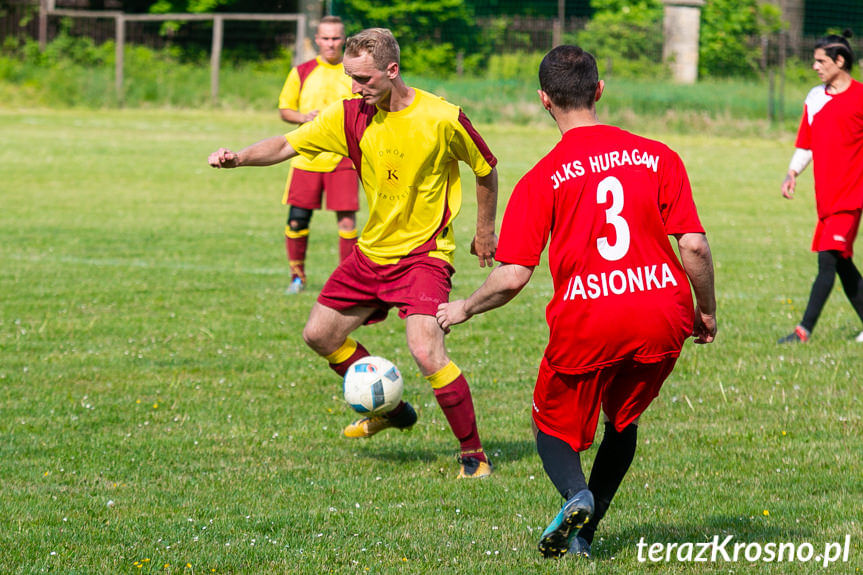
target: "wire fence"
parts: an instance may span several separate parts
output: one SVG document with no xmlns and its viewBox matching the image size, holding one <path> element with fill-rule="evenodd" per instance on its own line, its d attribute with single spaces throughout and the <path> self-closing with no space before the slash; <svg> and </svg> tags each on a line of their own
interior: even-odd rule
<svg viewBox="0 0 863 575">
<path fill-rule="evenodd" d="M 476 28 L 487 35 L 495 35 L 495 53 L 545 52 L 560 41 L 576 41 L 590 20 L 590 0 L 533 0 L 527 13 L 507 13 L 516 3 L 499 0 L 475 0 L 470 3 L 474 10 Z M 813 44 L 817 38 L 828 32 L 836 33 L 848 28 L 858 33 L 851 41 L 857 55 L 863 55 L 863 0 L 772 0 L 781 6 L 787 27 L 782 34 L 747 37 L 746 44 L 750 49 L 759 51 L 762 69 L 778 65 L 792 57 L 806 62 L 811 59 Z M 289 21 L 228 21 L 224 22 L 225 59 L 269 58 L 295 52 L 298 33 L 297 26 Z M 125 42 L 161 50 L 170 46 L 179 47 L 186 58 L 205 58 L 211 48 L 213 25 L 210 21 L 176 23 L 132 21 L 126 23 Z M 0 0 L 0 42 L 39 38 L 39 0 Z M 111 16 L 78 18 L 55 15 L 46 18 L 44 35 L 49 42 L 63 32 L 70 35 L 91 38 L 97 45 L 117 38 L 116 22 Z M 119 0 L 54 0 L 58 9 L 89 10 L 95 3 L 107 9 L 118 10 Z M 661 42 L 641 56 L 649 60 L 661 62 Z M 436 32 L 430 43 L 463 32 L 455 28 Z M 327 5 L 337 13 L 344 1 L 334 0 Z"/>
<path fill-rule="evenodd" d="M 298 39 L 298 28 L 294 21 L 284 19 L 285 14 L 280 14 L 268 19 L 250 20 L 225 20 L 224 25 L 225 46 L 229 49 L 229 56 L 239 58 L 269 58 L 286 52 L 293 53 Z M 206 56 L 210 49 L 213 30 L 212 18 L 182 22 L 140 20 L 145 15 L 131 15 L 125 25 L 125 42 L 155 49 L 162 49 L 172 46 L 180 47 L 187 58 Z M 56 2 L 57 11 L 47 16 L 44 29 L 45 41 L 50 42 L 62 32 L 72 36 L 90 38 L 97 46 L 117 38 L 115 10 L 96 11 L 87 9 L 85 1 Z M 10 38 L 19 40 L 40 38 L 39 3 L 28 1 L 9 2 L 0 13 L 0 42 Z"/>
</svg>

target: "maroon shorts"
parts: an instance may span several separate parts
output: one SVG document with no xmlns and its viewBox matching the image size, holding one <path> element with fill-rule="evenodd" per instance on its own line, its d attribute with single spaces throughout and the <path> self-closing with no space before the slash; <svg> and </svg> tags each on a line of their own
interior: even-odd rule
<svg viewBox="0 0 863 575">
<path fill-rule="evenodd" d="M 322 197 L 326 191 L 326 208 L 331 211 L 355 211 L 359 210 L 358 191 L 358 177 L 350 158 L 344 158 L 333 172 L 314 172 L 294 168 L 291 173 L 288 191 L 287 204 L 301 208 L 310 209 L 320 209 L 322 205 Z"/>
<path fill-rule="evenodd" d="M 619 432 L 632 423 L 642 414 L 657 395 L 663 383 L 672 371 L 677 360 L 676 356 L 667 358 L 655 363 L 642 363 L 629 360 L 582 374 L 567 374 L 555 372 L 543 358 L 540 368 L 533 398 L 533 418 L 538 428 L 545 433 L 563 440 L 578 452 L 585 450 L 592 444 L 598 422 L 600 407 Z"/>
<path fill-rule="evenodd" d="M 378 264 L 369 259 L 355 246 L 352 252 L 335 270 L 325 284 L 318 298 L 318 302 L 330 308 L 341 311 L 358 306 L 375 308 L 375 312 L 363 323 L 370 324 L 384 320 L 390 308 L 397 307 L 401 318 L 416 314 L 435 316 L 439 303 L 447 302 L 451 287 L 451 277 L 455 269 L 446 261 L 424 254 L 407 257 L 394 264 Z"/>
<path fill-rule="evenodd" d="M 834 250 L 840 252 L 843 258 L 850 258 L 853 254 L 853 246 L 859 227 L 861 216 L 861 210 L 835 213 L 818 220 L 812 244 L 812 251 L 817 252 Z"/>
</svg>

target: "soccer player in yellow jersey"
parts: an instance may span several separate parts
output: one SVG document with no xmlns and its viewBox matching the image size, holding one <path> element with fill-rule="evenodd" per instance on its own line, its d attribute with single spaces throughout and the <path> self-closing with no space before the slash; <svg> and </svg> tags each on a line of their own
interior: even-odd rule
<svg viewBox="0 0 863 575">
<path fill-rule="evenodd" d="M 286 293 L 294 294 L 304 290 L 306 283 L 305 264 L 309 235 L 309 226 L 314 210 L 322 207 L 322 196 L 325 190 L 327 210 L 336 211 L 339 239 L 340 260 L 348 256 L 357 240 L 356 215 L 358 208 L 358 178 L 350 159 L 333 153 L 323 153 L 311 160 L 301 156 L 294 159 L 282 202 L 290 206 L 285 230 L 287 254 L 293 276 Z M 321 19 L 316 31 L 315 42 L 319 50 L 319 56 L 292 69 L 287 78 L 279 98 L 279 109 L 282 120 L 294 124 L 304 124 L 313 120 L 322 109 L 343 98 L 351 97 L 351 81 L 345 74 L 342 62 L 345 37 L 343 22 L 336 16 L 327 16 Z"/>
<path fill-rule="evenodd" d="M 497 161 L 461 109 L 427 92 L 407 86 L 400 75 L 399 46 L 389 30 L 373 27 L 347 39 L 343 66 L 358 97 L 333 104 L 293 133 L 260 141 L 236 153 L 222 147 L 208 157 L 211 167 L 269 166 L 301 154 L 310 158 L 327 151 L 349 156 L 358 170 L 369 205 L 369 215 L 356 248 L 327 281 L 312 310 L 303 333 L 304 340 L 340 375 L 354 362 L 370 353 L 349 335 L 361 325 L 384 320 L 390 308 L 397 307 L 405 322 L 408 348 L 429 384 L 460 445 L 460 478 L 486 477 L 493 472 L 479 438 L 470 389 L 463 373 L 447 356 L 443 332 L 435 318 L 438 304 L 448 301 L 455 244 L 452 222 L 460 211 L 462 198 L 458 162 L 463 160 L 476 175 L 477 223 L 470 250 L 478 256 L 480 267 L 491 266 L 496 248 Z M 407 429 L 415 423 L 418 415 L 410 404 L 403 402 L 392 411 L 380 416 L 359 419 L 344 428 L 347 437 L 369 437 L 389 427 Z"/>
</svg>

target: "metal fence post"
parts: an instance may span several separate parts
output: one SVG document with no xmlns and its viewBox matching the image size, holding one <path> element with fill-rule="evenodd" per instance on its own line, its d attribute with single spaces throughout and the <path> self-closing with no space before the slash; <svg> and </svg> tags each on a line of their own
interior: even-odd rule
<svg viewBox="0 0 863 575">
<path fill-rule="evenodd" d="M 220 64 L 223 41 L 224 18 L 216 14 L 213 21 L 213 31 L 211 53 L 211 99 L 213 104 L 217 104 L 219 95 L 219 82 Z"/>
<path fill-rule="evenodd" d="M 40 0 L 40 4 L 38 20 L 39 50 L 44 51 L 47 46 L 47 23 L 49 7 L 48 4 L 48 0 Z"/>
<path fill-rule="evenodd" d="M 558 13 L 557 18 L 553 20 L 553 34 L 552 47 L 557 47 L 563 43 L 563 36 L 565 25 L 565 0 L 558 0 Z"/>
<path fill-rule="evenodd" d="M 779 63 L 778 67 L 779 71 L 779 91 L 777 111 L 777 120 L 781 123 L 784 119 L 784 111 L 785 101 L 784 97 L 785 83 L 785 72 L 787 52 L 787 40 L 788 40 L 786 31 L 783 30 L 779 32 Z"/>
<path fill-rule="evenodd" d="M 124 100 L 124 64 L 125 42 L 125 19 L 122 13 L 115 16 L 115 89 L 118 105 L 122 105 Z"/>
</svg>

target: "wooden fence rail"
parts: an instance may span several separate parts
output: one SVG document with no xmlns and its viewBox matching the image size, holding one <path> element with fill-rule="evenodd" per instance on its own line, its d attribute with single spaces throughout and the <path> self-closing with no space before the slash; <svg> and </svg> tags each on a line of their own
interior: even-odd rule
<svg viewBox="0 0 863 575">
<path fill-rule="evenodd" d="M 131 22 L 200 21 L 213 21 L 213 28 L 210 63 L 211 73 L 211 98 L 214 104 L 218 102 L 219 90 L 219 75 L 224 33 L 224 24 L 225 20 L 240 21 L 292 21 L 297 23 L 296 43 L 293 58 L 296 65 L 302 59 L 305 41 L 306 19 L 305 14 L 223 13 L 193 14 L 189 13 L 159 14 L 130 14 L 117 11 L 98 11 L 54 9 L 52 0 L 41 0 L 39 18 L 39 43 L 43 50 L 47 44 L 47 17 L 96 18 L 113 19 L 115 23 L 115 89 L 118 102 L 122 105 L 124 98 L 124 58 L 126 23 Z"/>
</svg>

